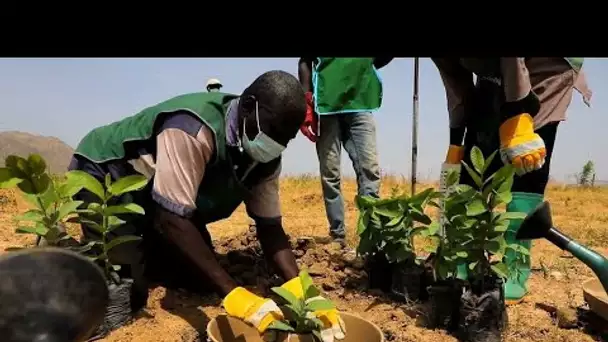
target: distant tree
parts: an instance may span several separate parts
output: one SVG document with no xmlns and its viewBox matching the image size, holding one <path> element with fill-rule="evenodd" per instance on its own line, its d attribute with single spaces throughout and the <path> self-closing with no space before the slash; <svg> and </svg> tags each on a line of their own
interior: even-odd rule
<svg viewBox="0 0 608 342">
<path fill-rule="evenodd" d="M 595 182 L 595 172 L 594 165 L 593 161 L 589 160 L 583 167 L 582 170 L 578 176 L 578 180 L 577 181 L 578 185 L 583 186 L 589 186 L 593 187 Z"/>
</svg>

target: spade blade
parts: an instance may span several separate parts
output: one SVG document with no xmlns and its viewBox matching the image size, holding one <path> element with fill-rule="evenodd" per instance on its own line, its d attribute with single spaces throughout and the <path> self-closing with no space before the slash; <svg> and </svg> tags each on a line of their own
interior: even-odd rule
<svg viewBox="0 0 608 342">
<path fill-rule="evenodd" d="M 516 237 L 517 239 L 526 240 L 545 238 L 550 229 L 553 227 L 550 204 L 546 201 L 544 201 L 532 212 L 524 219 L 517 233 Z"/>
<path fill-rule="evenodd" d="M 0 335 L 3 341 L 12 342 L 41 341 L 65 342 L 84 341 L 98 325 L 102 322 L 108 302 L 108 292 L 105 278 L 99 267 L 79 254 L 56 248 L 35 248 L 22 251 L 8 253 L 0 258 Z"/>
</svg>

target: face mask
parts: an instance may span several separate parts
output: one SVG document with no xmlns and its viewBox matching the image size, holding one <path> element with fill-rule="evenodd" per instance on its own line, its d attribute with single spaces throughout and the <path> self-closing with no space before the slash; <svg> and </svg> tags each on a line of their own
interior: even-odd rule
<svg viewBox="0 0 608 342">
<path fill-rule="evenodd" d="M 246 153 L 254 160 L 261 163 L 266 163 L 271 161 L 280 156 L 286 147 L 278 143 L 261 131 L 259 120 L 258 103 L 256 100 L 256 121 L 258 129 L 258 133 L 253 140 L 250 141 L 246 133 L 246 121 L 243 122 L 243 133 L 242 146 Z"/>
</svg>

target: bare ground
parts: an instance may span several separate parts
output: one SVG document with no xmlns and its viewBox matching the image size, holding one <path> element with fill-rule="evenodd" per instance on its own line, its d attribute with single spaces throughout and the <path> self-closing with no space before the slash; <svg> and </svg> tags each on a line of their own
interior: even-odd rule
<svg viewBox="0 0 608 342">
<path fill-rule="evenodd" d="M 408 305 L 393 302 L 381 294 L 364 290 L 365 273 L 356 260 L 344 259 L 335 246 L 315 243 L 301 237 L 324 237 L 328 231 L 318 181 L 312 177 L 287 178 L 280 184 L 285 227 L 292 239 L 300 265 L 308 267 L 316 282 L 341 310 L 357 314 L 378 324 L 385 333 L 388 341 L 457 341 L 443 331 L 434 331 L 424 327 L 424 310 Z M 531 294 L 524 303 L 509 308 L 509 328 L 505 341 L 569 341 L 574 342 L 601 341 L 602 330 L 606 323 L 598 320 L 587 312 L 582 296 L 581 283 L 593 275 L 584 265 L 545 241 L 535 242 L 533 253 L 533 273 L 530 283 Z M 205 341 L 204 332 L 207 322 L 221 312 L 220 299 L 214 296 L 203 297 L 157 287 L 151 291 L 147 307 L 132 323 L 114 332 L 102 341 Z M 554 185 L 547 192 L 554 211 L 554 223 L 564 231 L 580 241 L 590 245 L 604 254 L 608 254 L 608 189 L 580 189 Z M 273 283 L 258 254 L 256 243 L 248 229 L 250 221 L 241 207 L 231 219 L 213 224 L 210 230 L 219 253 L 223 255 L 234 251 L 221 259 L 237 280 L 263 294 Z M 14 246 L 32 245 L 34 239 L 30 236 L 14 234 L 13 216 L 28 207 L 12 192 L 0 192 L 0 250 Z M 357 242 L 353 229 L 357 214 L 352 200 L 356 190 L 354 182 L 348 180 L 344 185 L 350 245 L 355 247 Z M 394 177 L 385 177 L 382 190 L 386 196 L 393 189 L 407 189 L 407 185 Z"/>
</svg>

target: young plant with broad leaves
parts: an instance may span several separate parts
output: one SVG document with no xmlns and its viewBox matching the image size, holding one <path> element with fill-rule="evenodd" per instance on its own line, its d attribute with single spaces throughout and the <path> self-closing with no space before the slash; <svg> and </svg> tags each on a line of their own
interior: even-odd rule
<svg viewBox="0 0 608 342">
<path fill-rule="evenodd" d="M 309 274 L 305 270 L 301 270 L 299 274 L 300 281 L 302 285 L 302 292 L 305 296 L 298 298 L 288 290 L 280 287 L 275 287 L 270 289 L 282 299 L 279 305 L 285 318 L 284 320 L 273 322 L 269 327 L 270 330 L 277 330 L 300 335 L 312 334 L 318 342 L 322 342 L 321 330 L 323 329 L 323 322 L 314 315 L 316 311 L 335 309 L 335 305 L 330 301 L 322 297 L 320 291 L 314 286 L 313 281 Z"/>
<path fill-rule="evenodd" d="M 431 188 L 410 197 L 404 195 L 387 199 L 378 199 L 368 196 L 358 196 L 355 200 L 359 213 L 357 232 L 360 238 L 358 249 L 359 254 L 365 256 L 381 253 L 385 254 L 389 262 L 394 263 L 409 262 L 417 262 L 414 246 L 413 238 L 420 229 L 432 223 L 431 219 L 424 211 L 427 205 L 440 195 Z"/>
<path fill-rule="evenodd" d="M 74 221 L 86 225 L 101 235 L 101 240 L 86 241 L 84 245 L 80 247 L 79 252 L 87 254 L 94 253 L 88 256 L 93 260 L 100 262 L 103 266 L 106 276 L 118 283 L 119 281 L 115 273 L 120 269 L 120 265 L 113 265 L 108 253 L 116 247 L 125 243 L 141 240 L 141 236 L 126 235 L 110 238 L 110 233 L 125 223 L 118 215 L 132 214 L 145 215 L 144 209 L 136 203 L 130 202 L 113 204 L 117 198 L 125 198 L 128 193 L 139 190 L 145 187 L 148 181 L 144 176 L 134 175 L 123 177 L 113 183 L 110 174 L 105 175 L 105 188 L 96 178 L 85 172 L 76 170 L 67 173 L 66 177 L 71 184 L 77 184 L 95 195 L 99 201 L 89 203 L 86 208 L 77 210 L 79 217 Z"/>
<path fill-rule="evenodd" d="M 450 176 L 451 190 L 445 200 L 443 217 L 445 232 L 443 237 L 439 236 L 436 265 L 436 271 L 439 277 L 444 279 L 455 275 L 457 265 L 466 264 L 469 274 L 469 281 L 482 281 L 493 274 L 504 279 L 508 277 L 511 271 L 503 261 L 503 256 L 510 249 L 520 253 L 525 258 L 530 254 L 526 248 L 516 244 L 508 245 L 505 239 L 505 235 L 511 219 L 521 219 L 525 217 L 525 213 L 501 212 L 497 208 L 510 202 L 512 198 L 511 192 L 514 176 L 514 168 L 510 165 L 505 165 L 493 174 L 488 175 L 487 171 L 498 152 L 493 153 L 486 159 L 479 148 L 473 147 L 470 154 L 472 166 L 462 163 L 465 170 L 474 182 L 475 186 L 456 184 L 457 176 Z M 434 229 L 439 230 L 437 225 Z"/>
<path fill-rule="evenodd" d="M 71 238 L 65 231 L 63 224 L 68 218 L 76 214 L 76 210 L 84 202 L 72 200 L 72 196 L 76 194 L 82 187 L 78 184 L 65 179 L 52 177 L 48 174 L 45 160 L 37 154 L 31 154 L 27 159 L 13 155 L 8 156 L 5 161 L 5 167 L 0 169 L 0 188 L 17 188 L 21 191 L 23 196 L 34 208 L 15 218 L 18 223 L 17 233 L 37 235 L 37 245 L 42 240 L 49 246 L 58 246 L 60 242 Z"/>
</svg>

